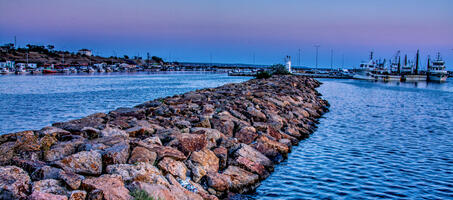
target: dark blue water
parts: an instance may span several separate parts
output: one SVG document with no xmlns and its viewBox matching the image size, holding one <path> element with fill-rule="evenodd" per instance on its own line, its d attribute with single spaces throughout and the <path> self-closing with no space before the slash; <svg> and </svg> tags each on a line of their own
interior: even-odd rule
<svg viewBox="0 0 453 200">
<path fill-rule="evenodd" d="M 321 80 L 325 83 L 318 89 L 331 104 L 331 109 L 320 121 L 318 130 L 308 139 L 300 143 L 300 146 L 294 148 L 287 161 L 278 166 L 273 174 L 263 182 L 251 198 L 256 199 L 453 199 L 453 83 L 439 84 L 414 84 L 376 83 L 351 80 Z"/>
<path fill-rule="evenodd" d="M 180 94 L 202 88 L 219 86 L 228 83 L 246 81 L 248 77 L 230 77 L 224 74 L 187 72 L 171 73 L 137 73 L 121 74 L 117 73 L 85 75 L 44 75 L 34 76 L 0 75 L 0 134 L 32 129 L 38 129 L 56 122 L 80 118 L 98 112 L 106 112 L 121 107 L 130 107 L 156 98 Z"/>
</svg>

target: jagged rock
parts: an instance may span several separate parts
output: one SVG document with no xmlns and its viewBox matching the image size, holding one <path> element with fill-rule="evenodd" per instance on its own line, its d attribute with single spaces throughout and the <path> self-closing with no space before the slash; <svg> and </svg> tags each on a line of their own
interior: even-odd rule
<svg viewBox="0 0 453 200">
<path fill-rule="evenodd" d="M 216 156 L 212 151 L 207 149 L 202 149 L 204 150 L 197 151 L 192 153 L 189 159 L 191 163 L 191 165 L 189 166 L 192 170 L 193 175 L 193 179 L 195 182 L 199 182 L 203 176 L 210 172 L 218 172 L 219 168 L 219 160 Z"/>
<path fill-rule="evenodd" d="M 267 169 L 273 170 L 273 164 L 271 160 L 270 160 L 264 155 L 255 149 L 246 144 L 242 144 L 241 146 L 234 154 L 235 159 L 235 163 L 249 170 L 250 171 L 258 174 L 263 178 L 267 177 L 269 175 Z"/>
<path fill-rule="evenodd" d="M 22 131 L 24 132 L 20 132 L 16 133 L 17 140 L 16 141 L 15 147 L 17 152 L 28 151 L 38 151 L 40 150 L 40 146 L 38 141 L 38 137 L 35 135 L 33 131 Z"/>
<path fill-rule="evenodd" d="M 252 143 L 258 135 L 255 128 L 250 126 L 246 126 L 241 129 L 235 134 L 235 137 L 238 138 L 239 142 L 243 143 L 248 144 Z"/>
<path fill-rule="evenodd" d="M 70 135 L 70 132 L 62 129 L 60 128 L 55 127 L 51 126 L 52 127 L 45 127 L 38 131 L 39 136 L 42 137 L 43 137 L 47 135 L 52 136 L 57 138 L 61 138 L 61 137 L 66 135 Z"/>
<path fill-rule="evenodd" d="M 213 148 L 217 146 L 217 142 L 223 135 L 221 132 L 215 129 L 207 128 L 201 128 L 197 127 L 191 129 L 192 134 L 201 134 L 205 135 L 207 143 L 205 147 L 210 149 Z"/>
<path fill-rule="evenodd" d="M 226 168 L 228 156 L 228 151 L 225 147 L 221 146 L 219 147 L 214 149 L 213 151 L 215 155 L 219 158 L 219 168 L 222 169 Z"/>
<path fill-rule="evenodd" d="M 186 158 L 186 156 L 180 151 L 174 148 L 157 144 L 151 144 L 140 141 L 137 145 L 148 149 L 149 150 L 157 153 L 158 159 L 159 160 L 165 157 L 169 157 L 178 160 L 185 160 Z"/>
<path fill-rule="evenodd" d="M 46 179 L 44 180 L 33 182 L 32 191 L 34 192 L 38 191 L 38 192 L 54 194 L 59 195 L 67 195 L 68 192 L 64 187 L 61 182 L 61 181 L 53 179 Z"/>
<path fill-rule="evenodd" d="M 168 157 L 165 157 L 159 162 L 158 167 L 166 173 L 169 173 L 173 175 L 174 176 L 179 177 L 182 179 L 186 179 L 186 177 L 187 167 L 181 162 Z"/>
<path fill-rule="evenodd" d="M 103 129 L 105 126 L 105 120 L 106 114 L 104 113 L 95 113 L 84 118 L 75 120 L 72 120 L 68 122 L 60 122 L 52 124 L 52 126 L 63 129 L 70 132 L 75 133 L 82 133 L 82 129 L 85 127 L 92 127 L 98 129 Z"/>
<path fill-rule="evenodd" d="M 223 192 L 228 191 L 232 183 L 231 184 L 231 180 L 230 176 L 224 174 L 220 174 L 220 173 L 215 172 L 213 173 L 208 173 L 207 176 L 207 185 L 217 191 Z"/>
<path fill-rule="evenodd" d="M 102 172 L 102 157 L 100 153 L 96 151 L 84 151 L 74 154 L 56 162 L 56 164 L 62 168 L 66 171 L 68 171 L 82 174 L 93 175 L 100 175 Z"/>
<path fill-rule="evenodd" d="M 129 200 L 133 198 L 129 195 L 129 190 L 125 188 L 124 184 L 120 176 L 110 175 L 101 175 L 103 176 L 92 178 L 88 178 L 82 181 L 82 189 L 83 187 L 86 191 L 90 191 L 97 190 L 102 191 L 102 195 L 105 200 Z"/>
<path fill-rule="evenodd" d="M 180 121 L 175 122 L 175 126 L 179 128 L 180 129 L 190 128 L 191 127 L 191 123 L 189 121 L 183 120 L 178 120 Z"/>
<path fill-rule="evenodd" d="M 194 123 L 194 127 L 209 128 L 211 128 L 211 123 L 209 118 L 207 117 L 201 117 L 199 122 L 195 124 Z"/>
<path fill-rule="evenodd" d="M 172 194 L 176 199 L 181 200 L 203 200 L 203 198 L 199 195 L 193 192 L 197 192 L 195 191 L 190 191 L 181 185 L 174 177 L 169 174 L 168 173 L 167 178 L 171 185 L 168 186 Z"/>
<path fill-rule="evenodd" d="M 179 200 L 175 198 L 170 190 L 166 187 L 162 185 L 156 184 L 152 184 L 141 182 L 134 182 L 132 187 L 133 187 L 134 190 L 142 190 L 146 192 L 149 196 L 159 199 L 172 200 Z"/>
<path fill-rule="evenodd" d="M 64 195 L 59 195 L 48 193 L 37 191 L 35 191 L 30 195 L 29 200 L 68 200 L 68 197 Z"/>
<path fill-rule="evenodd" d="M 117 137 L 122 137 L 126 138 L 130 136 L 129 135 L 126 131 L 120 129 L 108 127 L 107 127 L 101 131 L 100 134 L 101 137 L 114 137 L 119 136 Z"/>
<path fill-rule="evenodd" d="M 258 175 L 252 173 L 235 166 L 230 165 L 222 174 L 230 177 L 231 183 L 230 190 L 235 191 L 233 192 L 243 193 L 254 190 L 256 187 L 259 180 L 259 179 Z"/>
<path fill-rule="evenodd" d="M 31 173 L 42 167 L 46 166 L 46 163 L 38 160 L 34 160 L 18 158 L 13 158 L 11 161 L 12 165 L 18 166 L 29 173 Z"/>
<path fill-rule="evenodd" d="M 62 170 L 54 167 L 48 166 L 44 166 L 36 170 L 31 174 L 31 178 L 34 180 L 53 179 L 58 179 Z"/>
<path fill-rule="evenodd" d="M 87 138 L 91 139 L 98 138 L 100 136 L 101 132 L 100 130 L 92 127 L 85 127 L 81 129 L 82 135 Z"/>
<path fill-rule="evenodd" d="M 105 166 L 113 164 L 123 164 L 127 162 L 129 155 L 129 144 L 124 142 L 115 145 L 104 150 L 102 154 L 103 165 Z"/>
<path fill-rule="evenodd" d="M 152 127 L 148 126 L 135 126 L 126 130 L 125 131 L 129 136 L 130 137 L 141 137 L 150 135 L 154 133 L 155 131 Z"/>
<path fill-rule="evenodd" d="M 133 181 L 136 179 L 144 178 L 142 177 L 146 176 L 157 175 L 161 175 L 161 171 L 152 165 L 153 164 L 140 162 L 141 163 L 133 164 L 119 164 L 111 165 L 107 166 L 106 171 L 107 173 L 112 174 L 117 174 L 121 176 L 123 181 L 129 181 L 127 182 Z"/>
<path fill-rule="evenodd" d="M 183 153 L 188 154 L 192 152 L 200 150 L 204 148 L 207 144 L 206 136 L 203 134 L 199 134 L 193 133 L 195 134 L 189 134 L 185 133 L 178 136 L 177 139 L 179 143 L 179 148 Z"/>
<path fill-rule="evenodd" d="M 71 189 L 75 190 L 79 188 L 84 177 L 80 175 L 73 173 L 74 172 L 61 171 L 59 175 L 59 178 L 65 182 Z"/>
<path fill-rule="evenodd" d="M 211 122 L 213 126 L 212 128 L 219 130 L 221 132 L 227 136 L 232 137 L 233 135 L 234 128 L 235 126 L 234 121 L 236 121 L 238 120 L 229 113 L 230 112 L 224 111 L 220 113 L 216 115 L 215 114 L 212 120 L 211 118 Z"/>
<path fill-rule="evenodd" d="M 73 190 L 75 191 L 71 191 L 69 195 L 69 200 L 85 200 L 87 195 L 87 192 L 82 190 Z"/>
<path fill-rule="evenodd" d="M 79 136 L 74 136 L 74 138 L 68 141 L 64 142 L 57 143 L 57 144 L 52 146 L 49 150 L 43 152 L 44 161 L 50 162 L 62 159 L 63 158 L 76 152 L 79 146 L 85 142 L 85 139 Z"/>
<path fill-rule="evenodd" d="M 87 194 L 86 200 L 87 199 L 88 200 L 104 200 L 104 194 L 102 190 L 96 189 L 91 191 Z"/>
<path fill-rule="evenodd" d="M 30 190 L 30 184 L 31 180 L 27 173 L 22 169 L 18 167 L 14 166 L 4 166 L 0 168 L 0 197 L 3 199 L 26 199 L 27 195 Z"/>
<path fill-rule="evenodd" d="M 11 160 L 14 156 L 15 151 L 14 150 L 15 146 L 15 142 L 7 142 L 0 145 L 0 165 L 9 165 L 11 162 Z"/>
<path fill-rule="evenodd" d="M 267 120 L 266 115 L 259 110 L 251 106 L 250 105 L 247 109 L 247 113 L 256 121 L 263 121 Z"/>
<path fill-rule="evenodd" d="M 152 164 L 156 161 L 157 155 L 157 153 L 151 151 L 143 147 L 137 146 L 139 147 L 134 148 L 129 159 L 128 163 L 130 164 L 134 164 L 140 162 L 144 162 Z"/>
</svg>

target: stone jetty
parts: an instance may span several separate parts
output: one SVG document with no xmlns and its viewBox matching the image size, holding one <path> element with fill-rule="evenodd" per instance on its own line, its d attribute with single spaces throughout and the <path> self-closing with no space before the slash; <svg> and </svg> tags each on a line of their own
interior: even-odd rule
<svg viewBox="0 0 453 200">
<path fill-rule="evenodd" d="M 242 83 L 225 85 L 215 88 L 204 89 L 146 102 L 131 108 L 121 108 L 107 113 L 96 113 L 81 119 L 58 123 L 42 129 L 0 135 L 0 199 L 63 200 L 103 199 L 107 200 L 134 199 L 132 195 L 137 192 L 146 192 L 151 198 L 168 200 L 193 199 L 228 199 L 237 194 L 251 192 L 273 171 L 275 165 L 284 160 L 293 147 L 315 130 L 318 118 L 328 110 L 328 104 L 315 89 L 321 84 L 314 79 L 301 76 L 274 76 L 267 79 L 255 79 Z"/>
</svg>

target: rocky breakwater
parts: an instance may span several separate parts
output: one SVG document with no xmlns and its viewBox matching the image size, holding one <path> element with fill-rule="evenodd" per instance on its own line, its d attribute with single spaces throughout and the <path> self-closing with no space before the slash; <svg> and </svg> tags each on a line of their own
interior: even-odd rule
<svg viewBox="0 0 453 200">
<path fill-rule="evenodd" d="M 321 84 L 314 79 L 298 76 L 274 76 L 268 79 L 256 79 L 237 84 L 229 84 L 211 89 L 205 89 L 146 102 L 133 108 L 120 108 L 107 114 L 97 113 L 81 119 L 58 123 L 43 129 L 0 135 L 0 199 L 108 199 L 133 199 L 133 195 L 139 191 L 155 198 L 170 200 L 175 199 L 223 199 L 239 193 L 246 193 L 254 190 L 273 170 L 273 166 L 286 158 L 292 147 L 315 130 L 317 119 L 328 110 L 328 102 L 321 99 L 319 93 L 314 89 Z"/>
</svg>

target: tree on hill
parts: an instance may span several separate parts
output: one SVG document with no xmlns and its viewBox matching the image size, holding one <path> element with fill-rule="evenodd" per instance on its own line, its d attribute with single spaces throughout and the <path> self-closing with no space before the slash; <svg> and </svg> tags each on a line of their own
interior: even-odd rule
<svg viewBox="0 0 453 200">
<path fill-rule="evenodd" d="M 152 60 L 157 63 L 163 64 L 164 62 L 162 58 L 156 56 L 152 56 Z"/>
</svg>

